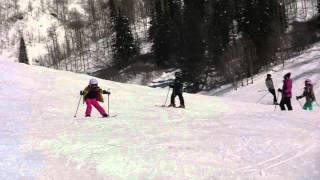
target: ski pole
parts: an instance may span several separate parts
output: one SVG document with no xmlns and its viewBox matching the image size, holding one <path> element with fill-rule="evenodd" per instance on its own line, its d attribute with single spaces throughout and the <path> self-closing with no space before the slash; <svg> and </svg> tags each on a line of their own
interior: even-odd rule
<svg viewBox="0 0 320 180">
<path fill-rule="evenodd" d="M 298 96 L 296 94 L 296 99 L 299 103 L 300 107 L 303 108 L 303 107 L 299 99 L 298 100 Z"/>
<path fill-rule="evenodd" d="M 109 100 L 110 98 L 110 94 L 108 94 L 108 115 L 110 115 L 109 111 L 110 113 L 109 109 L 110 105 L 110 100 Z"/>
<path fill-rule="evenodd" d="M 269 90 L 267 90 L 258 90 L 258 92 L 265 92 Z"/>
<path fill-rule="evenodd" d="M 102 94 L 107 94 L 108 96 L 107 100 L 108 98 L 107 102 L 108 100 L 108 108 L 107 110 L 108 116 L 110 111 L 109 112 L 110 101 L 109 103 L 110 99 L 109 101 L 110 97 L 110 91 L 109 93 L 110 89 L 109 87 L 107 90 L 104 90 L 103 89 Z"/>
<path fill-rule="evenodd" d="M 74 117 L 75 118 L 76 118 L 79 107 L 82 97 L 82 95 L 80 95 L 79 101 L 77 107 Z"/>
<path fill-rule="evenodd" d="M 302 104 L 301 103 L 299 99 L 298 101 L 299 103 L 301 108 L 303 108 Z"/>
<path fill-rule="evenodd" d="M 163 106 L 165 107 L 167 102 L 168 97 L 170 92 L 170 86 L 168 90 L 168 91 L 165 102 Z"/>
<path fill-rule="evenodd" d="M 269 92 L 268 92 L 260 98 L 256 103 L 259 103 L 263 98 L 269 94 Z"/>
<path fill-rule="evenodd" d="M 277 102 L 276 102 L 274 111 L 277 109 L 278 103 L 279 92 L 280 93 L 278 90 L 276 98 Z"/>
<path fill-rule="evenodd" d="M 303 108 L 303 107 L 299 99 L 296 100 L 298 101 L 301 108 Z"/>
<path fill-rule="evenodd" d="M 276 98 L 277 104 L 278 102 L 278 100 L 280 92 L 278 90 Z"/>
</svg>

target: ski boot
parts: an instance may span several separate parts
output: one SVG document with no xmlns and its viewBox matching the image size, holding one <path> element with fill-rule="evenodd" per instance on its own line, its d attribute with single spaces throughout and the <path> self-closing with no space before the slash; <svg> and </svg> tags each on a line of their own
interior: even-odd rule
<svg viewBox="0 0 320 180">
<path fill-rule="evenodd" d="M 185 108 L 185 105 L 183 104 L 178 107 L 179 108 Z"/>
<path fill-rule="evenodd" d="M 108 114 L 104 114 L 103 113 L 102 118 L 106 118 L 110 116 Z"/>
</svg>

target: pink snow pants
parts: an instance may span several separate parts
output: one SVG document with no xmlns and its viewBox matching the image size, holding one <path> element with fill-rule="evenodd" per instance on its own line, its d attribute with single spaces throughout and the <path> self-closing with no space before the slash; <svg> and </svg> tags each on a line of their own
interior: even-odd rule
<svg viewBox="0 0 320 180">
<path fill-rule="evenodd" d="M 91 115 L 92 107 L 93 106 L 98 110 L 101 115 L 105 115 L 107 114 L 104 109 L 104 108 L 100 106 L 100 105 L 96 99 L 89 99 L 89 98 L 85 100 L 87 106 L 85 114 L 86 116 L 90 116 Z"/>
</svg>

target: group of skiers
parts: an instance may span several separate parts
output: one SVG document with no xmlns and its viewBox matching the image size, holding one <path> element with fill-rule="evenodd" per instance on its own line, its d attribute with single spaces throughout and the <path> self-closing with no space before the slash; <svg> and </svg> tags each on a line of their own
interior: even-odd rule
<svg viewBox="0 0 320 180">
<path fill-rule="evenodd" d="M 286 110 L 286 106 L 289 111 L 293 110 L 291 102 L 292 94 L 292 86 L 293 82 L 291 78 L 291 73 L 288 73 L 284 75 L 283 85 L 281 90 L 279 87 L 278 92 L 280 92 L 282 96 L 280 103 L 281 104 L 278 104 L 276 93 L 271 75 L 272 74 L 267 74 L 267 77 L 265 81 L 266 86 L 268 90 L 273 96 L 273 101 L 275 105 L 281 105 L 280 106 L 281 110 Z M 312 110 L 313 108 L 313 104 L 316 100 L 315 95 L 313 89 L 313 85 L 311 80 L 310 79 L 306 79 L 305 81 L 305 85 L 304 90 L 302 95 L 298 96 L 296 96 L 297 101 L 298 100 L 304 97 L 306 98 L 306 101 L 303 107 L 303 109 L 308 110 Z"/>
<path fill-rule="evenodd" d="M 83 96 L 84 101 L 87 106 L 85 113 L 86 118 L 91 116 L 92 106 L 98 110 L 102 117 L 109 117 L 109 116 L 102 106 L 100 106 L 99 102 L 104 102 L 103 94 L 111 95 L 109 91 L 103 90 L 98 86 L 98 81 L 95 79 L 91 79 L 88 86 L 82 91 L 80 91 L 80 95 Z M 292 92 L 292 86 L 293 82 L 291 78 L 291 73 L 284 74 L 283 87 L 278 89 L 278 92 L 282 94 L 281 100 L 279 104 L 278 103 L 276 92 L 271 75 L 272 74 L 267 74 L 267 77 L 265 81 L 266 86 L 268 90 L 273 96 L 273 103 L 280 106 L 281 110 L 287 110 L 291 111 L 293 109 L 291 104 Z M 178 96 L 180 101 L 180 106 L 177 108 L 185 108 L 185 105 L 183 95 L 183 83 L 181 73 L 177 72 L 175 75 L 175 79 L 173 83 L 168 87 L 172 88 L 171 101 L 169 107 L 176 107 L 175 100 L 176 96 Z M 316 101 L 315 95 L 313 89 L 313 85 L 310 79 L 305 80 L 305 85 L 303 94 L 299 96 L 296 96 L 297 101 L 298 100 L 304 97 L 307 99 L 302 109 L 309 110 L 313 109 L 312 103 Z"/>
<path fill-rule="evenodd" d="M 104 118 L 109 117 L 109 115 L 105 110 L 99 103 L 100 102 L 104 102 L 103 94 L 107 94 L 110 95 L 110 92 L 106 90 L 102 90 L 98 85 L 98 81 L 95 79 L 91 79 L 88 86 L 82 91 L 80 91 L 80 95 L 83 96 L 83 99 L 87 106 L 86 109 L 85 113 L 85 117 L 89 117 L 91 116 L 92 106 L 95 107 Z M 184 99 L 182 95 L 183 93 L 183 85 L 181 73 L 177 72 L 176 74 L 175 72 L 175 78 L 174 82 L 168 87 L 172 88 L 171 102 L 169 106 L 167 107 L 176 107 L 175 103 L 175 99 L 177 95 L 178 96 L 180 101 L 180 106 L 177 107 L 180 108 L 185 108 Z"/>
</svg>

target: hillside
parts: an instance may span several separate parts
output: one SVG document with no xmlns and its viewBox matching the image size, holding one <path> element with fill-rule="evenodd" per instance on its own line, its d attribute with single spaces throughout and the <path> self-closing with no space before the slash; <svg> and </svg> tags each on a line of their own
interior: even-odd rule
<svg viewBox="0 0 320 180">
<path fill-rule="evenodd" d="M 109 119 L 101 119 L 94 109 L 93 118 L 83 118 L 85 107 L 82 103 L 79 109 L 78 118 L 73 118 L 79 98 L 79 91 L 84 88 L 92 77 L 68 72 L 54 70 L 41 67 L 18 64 L 6 59 L 0 59 L 0 100 L 0 118 L 0 179 L 7 179 L 118 179 L 166 179 L 170 180 L 201 179 L 205 180 L 216 179 L 319 179 L 320 127 L 319 108 L 311 112 L 299 111 L 298 104 L 294 104 L 296 111 L 290 112 L 274 111 L 274 106 L 264 105 L 269 103 L 267 98 L 260 104 L 254 103 L 261 94 L 256 92 L 263 88 L 264 74 L 255 78 L 255 84 L 235 92 L 229 90 L 221 97 L 184 94 L 187 109 L 174 109 L 157 107 L 164 103 L 168 89 L 142 87 L 144 86 L 123 84 L 99 79 L 100 86 L 104 89 L 110 88 L 112 93 L 110 99 L 110 113 L 119 115 Z M 302 87 L 304 78 L 309 77 L 315 82 L 319 81 L 318 66 L 318 47 L 314 47 L 300 57 L 291 60 L 286 69 L 273 74 L 277 84 L 281 84 L 282 75 L 288 71 L 292 71 L 295 81 L 295 93 Z M 319 84 L 315 88 L 319 93 Z"/>
<path fill-rule="evenodd" d="M 31 64 L 69 71 L 94 74 L 105 79 L 112 79 L 118 81 L 145 85 L 150 84 L 152 80 L 156 80 L 163 71 L 168 71 L 167 67 L 163 69 L 154 64 L 156 58 L 150 54 L 153 43 L 150 36 L 149 29 L 151 25 L 152 18 L 150 12 L 154 11 L 151 7 L 151 0 L 131 0 L 125 1 L 119 0 L 115 0 L 116 4 L 127 12 L 131 21 L 131 27 L 134 37 L 140 45 L 140 55 L 130 62 L 128 67 L 121 70 L 117 68 L 111 67 L 113 56 L 112 47 L 112 35 L 116 34 L 114 33 L 110 24 L 112 24 L 109 11 L 109 0 L 37 0 L 31 1 L 19 0 L 7 1 L 0 5 L 1 10 L 0 27 L 0 54 L 16 61 L 18 56 L 18 50 L 20 37 L 24 37 L 27 47 L 28 56 Z M 289 23 L 285 33 L 289 41 L 285 43 L 283 49 L 296 47 L 299 38 L 303 39 L 302 48 L 310 44 L 309 39 L 315 39 L 319 36 L 311 35 L 307 38 L 300 34 L 315 34 L 315 30 L 303 23 L 317 16 L 317 4 L 316 0 L 296 0 L 294 1 L 285 1 L 287 13 Z M 176 68 L 181 66 L 172 65 L 178 63 L 168 62 L 170 68 Z M 212 88 L 210 83 L 217 77 L 212 77 L 209 80 L 207 89 Z M 300 29 L 293 35 L 289 34 L 296 28 Z M 181 49 L 180 45 L 170 49 Z M 160 35 L 159 41 L 167 36 Z M 172 56 L 173 61 L 180 58 Z M 207 40 L 218 44 L 216 40 Z M 295 21 L 298 21 L 296 27 L 293 25 Z M 216 72 L 212 72 L 210 76 L 214 76 Z M 102 70 L 101 76 L 97 71 Z M 188 42 L 190 38 L 184 40 Z M 243 35 L 238 34 L 239 37 Z"/>
<path fill-rule="evenodd" d="M 264 73 L 259 74 L 254 77 L 254 84 L 245 87 L 241 87 L 236 92 L 229 86 L 225 86 L 220 89 L 202 93 L 208 95 L 213 95 L 226 97 L 238 101 L 256 103 L 258 100 L 260 104 L 272 104 L 272 96 L 273 95 L 269 94 L 264 98 L 260 100 L 263 95 L 267 94 L 266 90 L 267 90 L 265 83 L 266 74 L 268 73 L 272 74 L 274 84 L 276 89 L 282 88 L 283 77 L 286 73 L 291 72 L 293 81 L 293 97 L 298 96 L 302 94 L 304 86 L 304 80 L 309 79 L 313 81 L 315 94 L 319 97 L 320 93 L 320 73 L 320 43 L 317 43 L 311 48 L 307 50 L 301 55 L 285 62 L 285 66 L 280 65 L 273 67 L 271 71 Z M 292 101 L 296 109 L 300 109 L 299 102 L 294 99 Z M 305 100 L 301 100 L 300 99 L 301 103 Z"/>
</svg>

